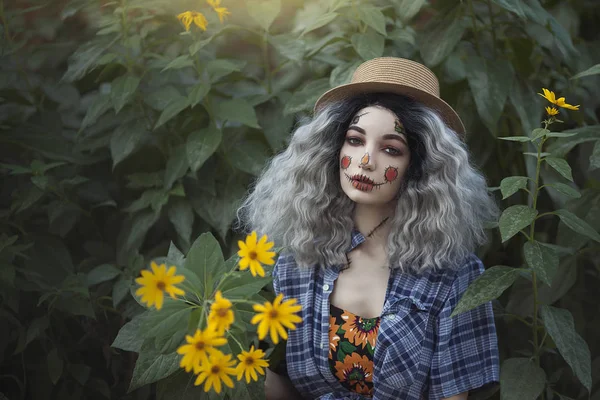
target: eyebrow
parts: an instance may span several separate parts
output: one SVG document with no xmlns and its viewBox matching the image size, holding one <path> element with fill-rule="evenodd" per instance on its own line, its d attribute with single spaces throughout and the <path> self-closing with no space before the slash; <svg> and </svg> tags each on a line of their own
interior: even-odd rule
<svg viewBox="0 0 600 400">
<path fill-rule="evenodd" d="M 406 146 L 408 146 L 407 142 L 404 137 L 399 134 L 386 134 L 381 137 L 385 140 L 399 140 L 403 142 Z M 356 125 L 352 125 L 348 127 L 348 130 L 353 130 L 361 134 L 366 136 L 366 131 L 362 128 Z"/>
</svg>

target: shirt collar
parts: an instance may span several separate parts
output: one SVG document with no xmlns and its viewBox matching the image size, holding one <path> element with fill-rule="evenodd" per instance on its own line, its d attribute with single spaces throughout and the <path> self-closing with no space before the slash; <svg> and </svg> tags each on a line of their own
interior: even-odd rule
<svg viewBox="0 0 600 400">
<path fill-rule="evenodd" d="M 362 233 L 356 229 L 353 229 L 351 233 L 351 242 L 350 247 L 347 252 L 349 252 L 356 248 L 359 245 L 365 241 L 366 239 Z"/>
</svg>

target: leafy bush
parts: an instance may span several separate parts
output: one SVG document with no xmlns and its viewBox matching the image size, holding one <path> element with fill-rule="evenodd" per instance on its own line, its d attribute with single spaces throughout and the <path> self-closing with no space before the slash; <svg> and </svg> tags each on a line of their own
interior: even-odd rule
<svg viewBox="0 0 600 400">
<path fill-rule="evenodd" d="M 171 240 L 186 254 L 200 233 L 213 232 L 226 256 L 232 255 L 238 235 L 230 230 L 237 204 L 268 158 L 283 147 L 298 117 L 309 114 L 317 97 L 329 88 L 348 81 L 351 72 L 362 60 L 383 55 L 418 59 L 432 68 L 440 79 L 443 97 L 458 110 L 469 132 L 468 145 L 492 185 L 522 188 L 523 180 L 503 181 L 506 177 L 533 177 L 562 191 L 540 191 L 534 207 L 522 189 L 506 200 L 507 209 L 524 204 L 545 213 L 561 208 L 585 221 L 596 233 L 600 228 L 599 142 L 597 75 L 574 76 L 600 62 L 597 38 L 600 17 L 593 0 L 570 2 L 515 0 L 362 1 L 356 0 L 305 1 L 251 0 L 222 3 L 231 14 L 222 21 L 209 3 L 149 0 L 61 1 L 0 2 L 3 37 L 0 77 L 0 150 L 3 177 L 0 211 L 0 387 L 6 397 L 35 399 L 170 398 L 180 383 L 173 381 L 128 392 L 137 355 L 110 347 L 121 327 L 144 311 L 130 294 L 134 278 L 155 258 L 167 255 Z M 598 244 L 563 219 L 543 218 L 535 222 L 535 241 L 548 243 L 555 253 L 553 279 L 546 279 L 523 249 L 524 235 L 508 238 L 491 229 L 490 244 L 479 252 L 487 266 L 505 265 L 527 269 L 518 275 L 495 304 L 503 360 L 536 359 L 538 385 L 522 384 L 524 361 L 503 363 L 504 390 L 501 398 L 565 398 L 600 397 L 598 344 L 600 307 L 595 292 L 598 285 Z M 582 105 L 581 112 L 570 115 L 564 127 L 578 135 L 554 138 L 543 150 L 546 164 L 539 164 L 537 139 L 514 144 L 496 140 L 498 136 L 521 136 L 538 128 L 544 100 L 535 93 L 547 86 Z M 571 312 L 574 324 L 562 337 L 571 340 L 575 331 L 588 343 L 592 362 L 578 355 L 584 369 L 573 367 L 551 327 L 532 336 L 534 307 L 556 307 Z M 566 187 L 560 174 L 546 157 L 563 158 L 571 163 L 573 181 Z M 187 32 L 182 12 L 201 12 L 206 18 L 206 32 L 192 21 Z M 539 186 L 529 182 L 523 187 L 537 192 Z M 582 193 L 580 198 L 568 198 L 576 188 Z M 555 315 L 567 322 L 566 311 Z M 530 341 L 537 340 L 534 354 Z"/>
</svg>

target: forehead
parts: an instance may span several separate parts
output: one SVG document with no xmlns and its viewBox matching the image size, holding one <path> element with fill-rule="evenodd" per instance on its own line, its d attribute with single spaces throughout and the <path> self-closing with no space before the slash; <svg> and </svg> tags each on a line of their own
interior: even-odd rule
<svg viewBox="0 0 600 400">
<path fill-rule="evenodd" d="M 383 128 L 386 129 L 394 127 L 394 121 L 399 118 L 391 111 L 385 108 L 376 106 L 369 106 L 358 111 L 351 119 L 351 125 L 357 125 L 363 127 Z"/>
</svg>

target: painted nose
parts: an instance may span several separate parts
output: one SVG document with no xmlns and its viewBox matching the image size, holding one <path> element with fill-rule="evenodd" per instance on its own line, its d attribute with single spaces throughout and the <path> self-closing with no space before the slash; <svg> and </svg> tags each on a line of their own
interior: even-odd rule
<svg viewBox="0 0 600 400">
<path fill-rule="evenodd" d="M 359 167 L 363 169 L 369 170 L 373 170 L 375 167 L 375 165 L 371 155 L 367 152 L 361 157 Z"/>
</svg>

